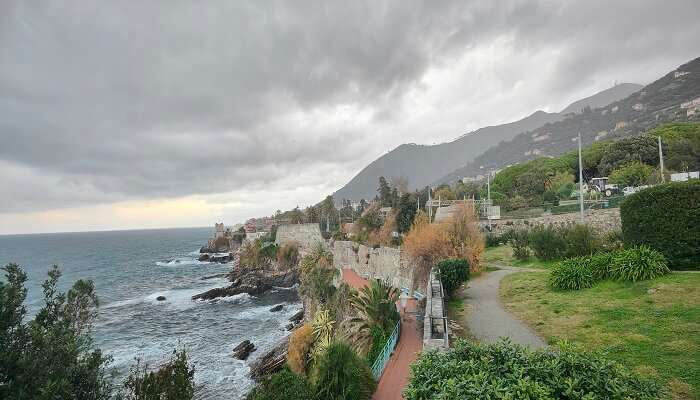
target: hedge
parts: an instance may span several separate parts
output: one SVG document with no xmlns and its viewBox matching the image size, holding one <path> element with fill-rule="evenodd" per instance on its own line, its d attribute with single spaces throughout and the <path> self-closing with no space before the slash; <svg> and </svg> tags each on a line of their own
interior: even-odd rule
<svg viewBox="0 0 700 400">
<path fill-rule="evenodd" d="M 630 196 L 622 202 L 620 209 L 624 242 L 626 246 L 646 245 L 659 251 L 666 257 L 671 267 L 679 269 L 700 269 L 700 180 L 693 180 L 686 182 L 675 182 L 658 186 L 641 191 Z"/>
</svg>

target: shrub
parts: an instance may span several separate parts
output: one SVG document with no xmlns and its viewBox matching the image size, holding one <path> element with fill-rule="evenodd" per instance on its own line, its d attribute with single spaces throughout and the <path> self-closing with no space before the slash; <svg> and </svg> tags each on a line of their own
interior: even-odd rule
<svg viewBox="0 0 700 400">
<path fill-rule="evenodd" d="M 509 232 L 508 236 L 509 238 L 509 243 L 513 249 L 513 256 L 518 260 L 524 261 L 529 259 L 530 255 L 529 242 L 529 233 L 525 230 L 514 230 Z"/>
<path fill-rule="evenodd" d="M 379 327 L 372 327 L 370 330 L 371 341 L 369 349 L 367 353 L 366 358 L 368 365 L 373 365 L 377 357 L 381 352 L 386 344 L 390 336 L 382 331 Z"/>
<path fill-rule="evenodd" d="M 290 335 L 287 356 L 287 363 L 290 369 L 295 373 L 299 375 L 306 375 L 309 358 L 309 353 L 314 342 L 313 327 L 309 324 L 305 324 L 297 329 Z"/>
<path fill-rule="evenodd" d="M 250 392 L 246 398 L 248 400 L 310 400 L 314 398 L 314 394 L 312 389 L 306 379 L 302 376 L 296 374 L 286 368 L 267 377 L 256 387 Z"/>
<path fill-rule="evenodd" d="M 448 259 L 442 261 L 437 264 L 437 277 L 442 282 L 443 288 L 449 296 L 457 289 L 460 287 L 463 282 L 469 279 L 469 265 L 467 261 L 462 259 Z"/>
<path fill-rule="evenodd" d="M 130 374 L 124 382 L 124 390 L 119 399 L 130 400 L 158 400 L 162 399 L 173 400 L 189 400 L 193 398 L 194 392 L 194 366 L 189 365 L 185 350 L 173 351 L 173 358 L 155 371 L 148 371 L 148 366 L 139 362 L 132 368 Z"/>
<path fill-rule="evenodd" d="M 384 335 L 388 336 L 392 331 L 400 316 L 396 308 L 396 303 L 399 298 L 399 291 L 387 282 L 376 279 L 372 279 L 365 287 L 351 297 L 351 303 L 357 314 L 357 317 L 351 320 L 353 327 L 352 337 L 358 348 L 365 349 L 370 346 L 372 338 L 372 330 L 376 328 Z"/>
<path fill-rule="evenodd" d="M 546 226 L 540 225 L 536 225 L 529 233 L 528 243 L 537 258 L 544 261 L 559 259 L 563 257 L 567 250 L 567 243 L 561 231 L 555 228 L 550 225 Z"/>
<path fill-rule="evenodd" d="M 343 342 L 333 342 L 317 360 L 313 377 L 313 382 L 316 389 L 316 399 L 323 400 L 363 400 L 370 399 L 374 391 L 375 383 L 367 363 L 359 357 L 349 345 Z"/>
<path fill-rule="evenodd" d="M 595 253 L 599 247 L 600 237 L 592 228 L 587 225 L 581 224 L 573 224 L 575 225 L 570 225 L 563 229 L 563 236 L 567 246 L 565 254 L 566 257 L 573 257 L 590 255 Z"/>
<path fill-rule="evenodd" d="M 278 250 L 277 253 L 277 258 L 278 264 L 282 266 L 287 268 L 295 266 L 298 262 L 299 251 L 298 244 L 293 242 L 283 244 Z"/>
<path fill-rule="evenodd" d="M 531 351 L 521 346 L 505 341 L 494 344 L 476 344 L 459 340 L 452 351 L 447 352 L 425 351 L 411 367 L 412 372 L 409 384 L 403 395 L 408 400 L 441 399 L 633 399 L 646 400 L 657 399 L 663 396 L 661 386 L 654 380 L 645 378 L 628 370 L 618 363 L 607 359 L 599 353 L 584 352 L 565 342 L 560 344 L 558 350 L 545 350 Z"/>
<path fill-rule="evenodd" d="M 611 258 L 611 264 L 609 272 L 609 277 L 615 280 L 630 281 L 635 282 L 641 280 L 653 279 L 657 277 L 662 276 L 670 272 L 663 254 L 646 246 L 639 246 L 631 248 L 620 250 L 614 253 Z"/>
<path fill-rule="evenodd" d="M 638 192 L 628 197 L 621 205 L 621 216 L 624 241 L 626 246 L 646 245 L 664 254 L 671 266 L 678 268 L 700 268 L 700 209 L 700 180 L 693 180 L 686 182 L 676 182 L 658 186 Z"/>
<path fill-rule="evenodd" d="M 568 258 L 560 262 L 555 265 L 552 270 L 549 277 L 549 284 L 552 288 L 564 290 L 578 290 L 591 287 L 598 281 L 594 275 L 589 262 L 589 258 L 585 257 Z"/>
</svg>

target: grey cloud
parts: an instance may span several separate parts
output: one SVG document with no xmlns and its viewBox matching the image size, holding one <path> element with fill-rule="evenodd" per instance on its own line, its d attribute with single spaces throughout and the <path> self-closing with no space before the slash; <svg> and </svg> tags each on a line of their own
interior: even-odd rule
<svg viewBox="0 0 700 400">
<path fill-rule="evenodd" d="M 503 65 L 510 86 L 519 79 L 537 79 L 553 98 L 587 86 L 595 76 L 644 64 L 656 73 L 669 67 L 669 58 L 681 62 L 696 56 L 697 44 L 689 40 L 700 35 L 700 7 L 692 0 L 662 4 L 655 2 L 584 2 L 338 1 L 334 2 L 124 1 L 5 1 L 0 5 L 0 180 L 5 187 L 31 178 L 39 190 L 14 190 L 0 207 L 0 213 L 82 205 L 129 199 L 222 192 L 261 185 L 284 187 L 291 172 L 315 184 L 324 178 L 323 168 L 348 169 L 348 177 L 368 155 L 396 145 L 396 137 L 411 143 L 427 132 L 396 133 L 392 138 L 374 138 L 376 123 L 385 127 L 413 112 L 402 108 L 402 96 L 419 86 L 426 71 L 433 66 L 446 66 L 499 37 L 512 37 L 515 52 L 558 51 L 556 76 L 544 77 L 517 70 L 517 66 Z M 367 123 L 348 127 L 332 119 L 335 107 L 352 106 L 372 116 Z M 330 123 L 298 123 L 296 115 L 311 117 L 318 113 Z"/>
</svg>

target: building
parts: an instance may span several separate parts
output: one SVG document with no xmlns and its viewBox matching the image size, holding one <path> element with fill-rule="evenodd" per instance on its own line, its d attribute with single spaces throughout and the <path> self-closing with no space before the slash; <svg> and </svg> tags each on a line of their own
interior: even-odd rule
<svg viewBox="0 0 700 400">
<path fill-rule="evenodd" d="M 671 181 L 674 182 L 682 182 L 687 181 L 691 179 L 700 179 L 700 171 L 694 171 L 690 172 L 684 172 L 671 174 Z"/>
<path fill-rule="evenodd" d="M 225 236 L 225 228 L 223 222 L 219 223 L 215 223 L 215 234 L 214 238 L 216 239 L 221 238 Z"/>
</svg>

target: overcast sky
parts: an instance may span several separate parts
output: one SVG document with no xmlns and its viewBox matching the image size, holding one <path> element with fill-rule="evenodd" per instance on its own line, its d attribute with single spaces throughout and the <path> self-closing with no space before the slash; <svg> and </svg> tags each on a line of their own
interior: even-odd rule
<svg viewBox="0 0 700 400">
<path fill-rule="evenodd" d="M 700 4 L 697 0 L 677 1 L 374 1 L 101 1 L 44 1 L 2 0 L 0 8 L 0 233 L 67 231 L 211 225 L 219 219 L 231 223 L 317 202 L 340 187 L 373 159 L 404 142 L 431 143 L 447 141 L 475 128 L 516 120 L 537 110 L 558 111 L 571 102 L 611 86 L 614 81 L 648 83 L 700 54 Z"/>
</svg>

